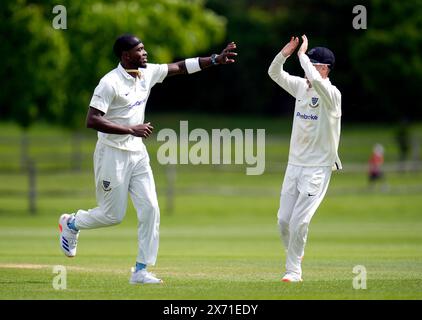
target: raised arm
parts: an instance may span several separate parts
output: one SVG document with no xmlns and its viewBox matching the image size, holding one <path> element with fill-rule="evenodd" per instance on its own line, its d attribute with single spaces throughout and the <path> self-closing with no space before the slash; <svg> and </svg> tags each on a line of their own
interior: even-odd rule
<svg viewBox="0 0 422 320">
<path fill-rule="evenodd" d="M 177 62 L 168 64 L 168 76 L 172 76 L 182 74 L 194 73 L 215 65 L 226 64 L 230 64 L 235 62 L 234 57 L 236 57 L 238 53 L 231 51 L 236 49 L 237 47 L 235 43 L 231 41 L 226 47 L 219 55 L 214 54 L 209 57 L 192 58 Z"/>
<path fill-rule="evenodd" d="M 291 37 L 290 41 L 287 43 L 274 59 L 271 64 L 268 70 L 268 73 L 271 79 L 275 82 L 281 87 L 293 96 L 296 97 L 297 92 L 299 87 L 305 85 L 304 79 L 300 78 L 301 77 L 292 76 L 283 70 L 283 66 L 288 57 L 294 52 L 298 45 L 299 41 L 297 37 Z"/>
<path fill-rule="evenodd" d="M 308 47 L 308 40 L 305 34 L 301 37 L 303 41 L 301 46 L 298 51 L 299 60 L 307 78 L 316 91 L 320 96 L 324 100 L 329 104 L 327 105 L 332 107 L 340 105 L 341 100 L 341 95 L 338 89 L 334 86 L 328 81 L 324 81 L 320 73 L 312 63 L 309 58 L 306 54 Z"/>
</svg>

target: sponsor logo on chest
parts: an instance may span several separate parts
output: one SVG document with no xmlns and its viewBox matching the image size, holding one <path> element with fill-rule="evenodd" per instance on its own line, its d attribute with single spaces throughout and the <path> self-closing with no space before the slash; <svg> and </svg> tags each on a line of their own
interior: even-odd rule
<svg viewBox="0 0 422 320">
<path fill-rule="evenodd" d="M 134 107 L 139 106 L 145 103 L 147 99 L 140 99 L 142 100 L 137 100 L 137 101 L 129 105 L 129 109 L 132 109 Z"/>
<path fill-rule="evenodd" d="M 316 115 L 301 113 L 299 111 L 296 113 L 296 117 L 299 117 L 300 119 L 307 120 L 314 120 L 314 121 L 318 120 L 318 116 Z"/>
</svg>

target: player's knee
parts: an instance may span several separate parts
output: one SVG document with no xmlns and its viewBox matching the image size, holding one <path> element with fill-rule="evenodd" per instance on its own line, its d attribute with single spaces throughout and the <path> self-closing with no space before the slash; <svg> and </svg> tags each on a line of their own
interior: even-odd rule
<svg viewBox="0 0 422 320">
<path fill-rule="evenodd" d="M 287 234 L 289 231 L 289 221 L 286 220 L 281 218 L 278 218 L 278 224 L 280 228 L 281 233 L 283 234 Z"/>
<path fill-rule="evenodd" d="M 109 226 L 117 225 L 121 223 L 123 221 L 125 214 L 126 211 L 121 209 L 122 208 L 108 208 L 110 209 L 106 211 L 105 216 L 106 221 Z"/>
<path fill-rule="evenodd" d="M 123 216 L 111 216 L 113 217 L 108 217 L 108 221 L 110 226 L 116 225 L 120 224 L 123 220 Z"/>
<path fill-rule="evenodd" d="M 308 229 L 309 225 L 309 221 L 302 221 L 300 222 L 295 224 L 291 227 L 291 231 L 296 234 L 303 235 L 301 236 L 306 236 Z"/>
<path fill-rule="evenodd" d="M 151 219 L 155 220 L 159 220 L 160 215 L 160 211 L 157 200 L 155 201 L 149 200 L 151 201 L 146 201 L 143 205 L 140 211 L 140 220 L 151 220 Z"/>
<path fill-rule="evenodd" d="M 159 214 L 159 209 L 158 202 L 153 200 L 150 200 L 146 202 L 146 209 L 150 212 L 154 214 Z"/>
</svg>

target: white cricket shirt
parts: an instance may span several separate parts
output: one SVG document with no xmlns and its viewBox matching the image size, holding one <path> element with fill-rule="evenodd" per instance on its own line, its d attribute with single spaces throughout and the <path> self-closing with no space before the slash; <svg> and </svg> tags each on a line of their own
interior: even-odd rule
<svg viewBox="0 0 422 320">
<path fill-rule="evenodd" d="M 299 59 L 306 76 L 312 85 L 312 88 L 309 87 L 305 78 L 290 75 L 282 68 L 287 58 L 280 52 L 275 58 L 269 68 L 268 72 L 270 76 L 275 82 L 289 93 L 296 98 L 289 152 L 289 164 L 300 166 L 330 166 L 334 170 L 342 168 L 338 153 L 341 125 L 341 92 L 332 84 L 328 78 L 323 79 L 306 54 L 301 54 Z"/>
<path fill-rule="evenodd" d="M 93 94 L 90 104 L 90 106 L 105 113 L 104 118 L 119 125 L 130 126 L 144 123 L 145 107 L 152 87 L 157 83 L 161 83 L 168 74 L 168 68 L 167 64 L 147 64 L 147 68 L 139 68 L 141 74 L 140 78 L 135 78 L 128 74 L 119 62 L 119 66 L 106 74 L 100 81 Z M 98 138 L 100 142 L 110 146 L 129 151 L 141 151 L 145 149 L 141 137 L 136 137 L 132 135 L 111 134 L 98 132 Z"/>
</svg>

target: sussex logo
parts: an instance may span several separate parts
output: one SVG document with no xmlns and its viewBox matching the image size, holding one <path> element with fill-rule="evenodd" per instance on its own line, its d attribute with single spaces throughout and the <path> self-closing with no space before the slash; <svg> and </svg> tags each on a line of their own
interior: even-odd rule
<svg viewBox="0 0 422 320">
<path fill-rule="evenodd" d="M 107 181 L 103 180 L 102 182 L 102 186 L 104 191 L 110 191 L 111 189 L 110 185 L 110 181 Z"/>
<path fill-rule="evenodd" d="M 319 98 L 317 97 L 312 97 L 311 99 L 311 103 L 309 105 L 310 107 L 315 108 L 319 106 Z"/>
</svg>

